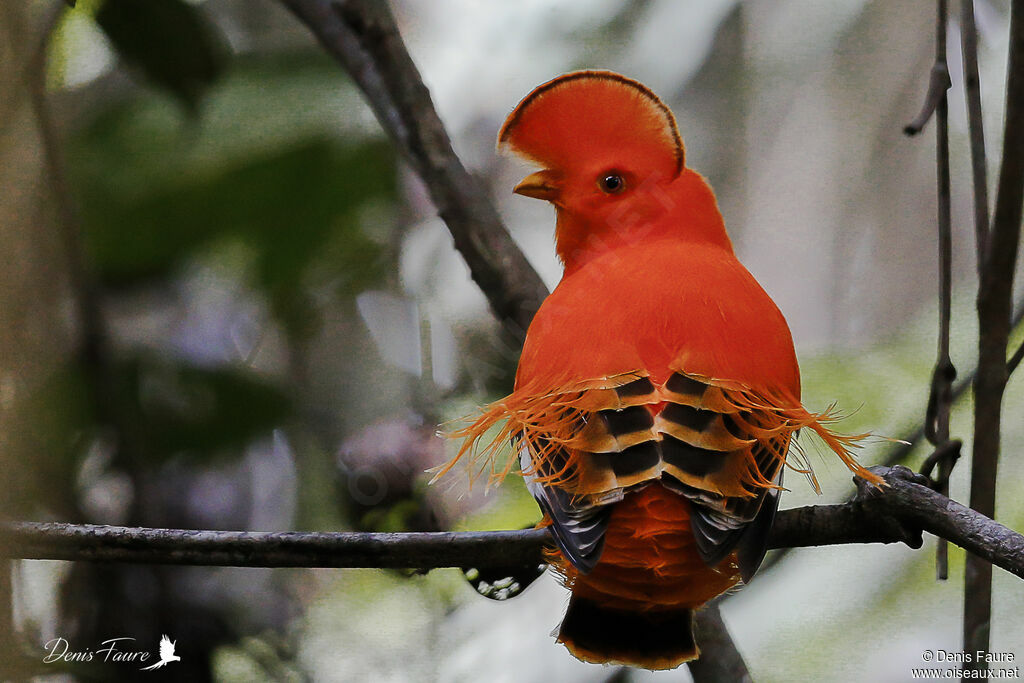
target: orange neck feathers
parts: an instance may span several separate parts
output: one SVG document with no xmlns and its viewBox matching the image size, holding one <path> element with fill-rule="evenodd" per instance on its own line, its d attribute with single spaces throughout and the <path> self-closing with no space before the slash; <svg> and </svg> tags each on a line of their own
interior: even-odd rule
<svg viewBox="0 0 1024 683">
<path fill-rule="evenodd" d="M 557 206 L 556 251 L 568 275 L 598 256 L 618 247 L 642 243 L 654 245 L 663 239 L 715 245 L 732 254 L 732 246 L 713 192 L 702 176 L 686 168 L 679 176 L 666 183 L 650 183 L 637 189 L 633 197 L 625 197 L 609 206 L 590 206 L 589 210 Z"/>
</svg>

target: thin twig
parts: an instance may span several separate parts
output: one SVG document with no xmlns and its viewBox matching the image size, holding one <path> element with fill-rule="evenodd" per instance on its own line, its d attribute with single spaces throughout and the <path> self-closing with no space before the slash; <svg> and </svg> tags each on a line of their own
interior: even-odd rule
<svg viewBox="0 0 1024 683">
<path fill-rule="evenodd" d="M 931 70 L 928 89 L 922 109 L 912 122 L 904 127 L 903 132 L 911 136 L 920 133 L 932 115 L 946 98 L 946 92 L 951 86 L 951 81 L 947 63 L 945 59 L 945 36 L 944 32 L 941 39 L 942 59 L 936 59 Z M 945 26 L 946 0 L 940 0 L 941 7 L 939 13 L 943 18 L 941 23 Z M 939 47 L 937 42 L 937 57 Z"/>
<path fill-rule="evenodd" d="M 919 473 L 926 478 L 931 479 L 931 473 L 936 466 L 944 462 L 954 463 L 959 459 L 962 443 L 960 440 L 947 440 L 940 446 L 935 449 L 925 460 L 920 468 Z M 949 495 L 940 490 L 943 495 Z M 939 489 L 935 486 L 933 481 L 933 488 Z M 946 482 L 948 490 L 948 478 Z"/>
<path fill-rule="evenodd" d="M 1008 375 L 1014 372 L 1024 358 L 1024 341 L 1022 341 L 1008 362 Z"/>
<path fill-rule="evenodd" d="M 925 435 L 931 444 L 938 448 L 949 440 L 949 424 L 952 401 L 952 385 L 957 373 L 950 357 L 950 335 L 952 288 L 952 256 L 948 117 L 948 92 L 942 90 L 935 105 L 937 204 L 937 215 L 939 258 L 939 325 L 937 358 L 933 371 L 925 423 Z M 935 70 L 948 73 L 946 42 L 947 22 L 947 1 L 941 0 L 936 4 Z M 948 576 L 948 545 L 940 539 L 936 549 L 936 577 L 944 581 Z M 943 459 L 938 463 L 937 490 L 948 496 L 948 483 L 953 464 L 951 460 Z"/>
<path fill-rule="evenodd" d="M 980 277 L 977 301 L 979 325 L 979 350 L 978 373 L 974 386 L 975 411 L 970 504 L 972 508 L 989 517 L 994 515 L 997 467 L 1000 450 L 1002 404 L 1007 375 L 1006 354 L 1010 330 L 1013 282 L 1020 236 L 1022 211 L 1024 200 L 1024 0 L 1013 0 L 1011 6 L 1003 148 L 995 208 Z M 964 652 L 988 651 L 992 594 L 992 566 L 978 557 L 968 557 L 965 570 L 964 613 Z M 985 669 L 984 661 L 966 663 L 964 668 Z"/>
<path fill-rule="evenodd" d="M 440 216 L 445 220 L 456 246 L 499 320 L 513 323 L 508 329 L 525 331 L 537 308 L 548 292 L 543 282 L 512 239 L 480 183 L 464 167 L 456 154 L 417 70 L 404 45 L 386 2 L 362 0 L 281 0 L 313 32 L 328 52 L 340 62 L 363 92 L 382 127 L 422 179 Z"/>
<path fill-rule="evenodd" d="M 974 214 L 976 238 L 977 268 L 980 274 L 988 238 L 989 226 L 989 208 L 986 155 L 981 101 L 978 56 L 977 32 L 975 21 L 973 0 L 961 0 L 961 22 L 960 26 L 965 96 L 967 111 L 971 156 Z"/>
<path fill-rule="evenodd" d="M 277 567 L 363 567 L 425 569 L 445 567 L 507 567 L 514 564 L 530 565 L 541 561 L 547 531 L 540 529 L 492 532 L 373 533 L 340 532 L 332 533 L 203 531 L 22 522 L 0 523 L 0 556 L 12 558 L 218 566 Z M 780 511 L 769 537 L 769 547 L 801 547 L 859 543 L 903 543 L 919 548 L 922 530 L 941 536 L 1024 579 L 1024 536 L 931 490 L 922 476 L 900 466 L 893 468 L 872 468 L 889 484 L 881 489 L 861 483 L 858 499 L 841 505 L 807 507 Z"/>
<path fill-rule="evenodd" d="M 902 437 L 900 445 L 892 449 L 882 463 L 887 466 L 892 466 L 904 463 L 909 456 L 924 438 L 924 424 L 922 423 L 912 432 Z M 951 393 L 951 398 L 954 405 L 973 386 L 978 370 L 977 365 L 963 378 L 954 384 Z M 1024 302 L 1021 302 L 1015 311 L 1011 323 L 1013 330 L 1024 321 Z M 1012 374 L 1019 364 L 1020 359 L 1015 363 L 1012 357 L 1007 364 L 1007 375 Z"/>
<path fill-rule="evenodd" d="M 1024 358 L 1024 341 L 1023 339 L 1015 352 L 1011 356 L 1007 363 L 1007 380 L 1019 366 Z M 1011 331 L 1017 329 L 1024 321 L 1024 300 L 1018 304 L 1011 321 Z"/>
<path fill-rule="evenodd" d="M 925 435 L 934 446 L 939 446 L 949 439 L 949 418 L 952 385 L 956 374 L 950 358 L 951 278 L 952 247 L 951 232 L 948 121 L 948 102 L 946 90 L 941 90 L 935 105 L 936 138 L 937 217 L 939 252 L 939 319 L 938 352 L 933 375 L 925 429 Z M 934 69 L 948 73 L 946 53 L 946 35 L 947 13 L 946 0 L 940 0 L 937 4 L 936 31 L 936 59 Z M 943 468 L 940 463 L 940 477 Z"/>
</svg>

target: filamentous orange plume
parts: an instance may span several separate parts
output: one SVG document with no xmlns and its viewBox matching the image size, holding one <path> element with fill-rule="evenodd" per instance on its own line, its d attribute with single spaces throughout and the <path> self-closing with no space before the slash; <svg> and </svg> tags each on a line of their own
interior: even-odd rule
<svg viewBox="0 0 1024 683">
<path fill-rule="evenodd" d="M 512 469 L 512 461 L 498 456 L 511 442 L 528 486 L 544 512 L 559 550 L 549 559 L 573 593 L 557 638 L 580 660 L 670 669 L 700 654 L 692 633 L 693 612 L 741 580 L 749 581 L 763 559 L 787 464 L 814 480 L 808 464 L 792 465 L 791 441 L 798 430 L 814 431 L 851 470 L 874 484 L 882 480 L 859 466 L 851 454 L 860 438 L 833 434 L 828 415 L 809 412 L 801 405 L 799 372 L 789 329 L 779 309 L 735 256 L 712 191 L 703 178 L 685 166 L 684 148 L 672 113 L 646 86 L 609 71 L 582 71 L 564 75 L 536 88 L 511 113 L 500 132 L 498 145 L 543 166 L 514 188 L 518 194 L 547 200 L 557 208 L 556 249 L 565 267 L 562 281 L 538 311 L 528 331 L 512 394 L 485 409 L 470 425 L 455 434 L 466 439 L 457 457 L 480 458 L 499 480 Z M 483 445 L 482 436 L 499 424 L 498 438 Z"/>
</svg>

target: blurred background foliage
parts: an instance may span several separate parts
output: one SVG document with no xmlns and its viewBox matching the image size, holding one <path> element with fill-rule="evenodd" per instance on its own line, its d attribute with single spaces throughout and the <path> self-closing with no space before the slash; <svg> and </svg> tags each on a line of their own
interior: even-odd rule
<svg viewBox="0 0 1024 683">
<path fill-rule="evenodd" d="M 437 426 L 509 390 L 518 350 L 507 346 L 417 179 L 401 164 L 352 85 L 290 15 L 270 0 L 80 0 L 73 11 L 53 0 L 6 2 L 0 9 L 0 457 L 4 517 L 174 527 L 268 530 L 419 530 L 522 527 L 540 516 L 518 480 L 486 495 L 454 480 L 427 488 L 425 471 L 447 457 Z M 821 409 L 836 400 L 848 415 L 844 427 L 900 437 L 921 421 L 934 352 L 935 272 L 933 142 L 899 135 L 923 98 L 932 51 L 932 2 L 765 0 L 483 3 L 394 1 L 401 29 L 462 158 L 486 182 L 517 240 L 550 286 L 557 282 L 550 208 L 509 195 L 525 168 L 493 155 L 493 137 L 505 113 L 535 85 L 576 66 L 610 68 L 640 78 L 666 99 L 678 115 L 689 163 L 716 187 L 738 253 L 787 314 L 800 350 L 808 405 Z M 623 674 L 573 661 L 551 638 L 565 598 L 550 576 L 504 605 L 477 597 L 455 570 L 408 576 L 398 572 L 135 567 L 21 561 L 14 566 L 14 613 L 30 654 L 55 635 L 84 646 L 127 635 L 153 650 L 161 632 L 176 638 L 181 659 L 168 674 L 189 681 L 316 680 L 688 680 L 687 671 Z M 724 604 L 723 613 L 757 681 L 905 680 L 925 648 L 958 651 L 963 555 L 954 548 L 950 582 L 933 581 L 931 541 L 923 551 L 859 546 L 798 550 Z M 953 359 L 964 375 L 974 364 L 973 251 L 958 37 L 954 20 L 950 41 L 956 287 Z M 978 2 L 984 104 L 992 170 L 999 150 L 1007 16 L 1003 2 Z M 1024 467 L 1015 450 L 1024 438 L 1024 389 L 1019 378 L 1009 384 L 999 517 L 1024 528 L 1024 502 L 1014 495 Z M 997 571 L 992 650 L 1024 654 L 1023 597 L 1016 580 Z M 40 680 L 131 680 L 131 666 L 49 666 Z M 851 491 L 847 471 L 828 459 L 817 462 L 828 501 Z M 953 434 L 969 442 L 969 400 L 954 413 Z M 969 463 L 961 462 L 952 480 L 952 497 L 965 501 Z M 783 506 L 820 502 L 799 481 Z M 879 439 L 863 456 L 869 464 L 884 459 L 890 445 Z"/>
</svg>

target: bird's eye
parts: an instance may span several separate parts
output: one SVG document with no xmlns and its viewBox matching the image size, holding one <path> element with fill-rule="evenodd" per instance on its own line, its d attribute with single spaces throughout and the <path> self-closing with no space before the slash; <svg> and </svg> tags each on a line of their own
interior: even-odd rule
<svg viewBox="0 0 1024 683">
<path fill-rule="evenodd" d="M 625 182 L 622 176 L 617 173 L 606 173 L 599 176 L 598 185 L 602 191 L 609 194 L 617 194 L 625 189 Z"/>
</svg>

